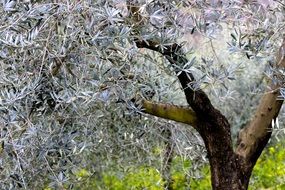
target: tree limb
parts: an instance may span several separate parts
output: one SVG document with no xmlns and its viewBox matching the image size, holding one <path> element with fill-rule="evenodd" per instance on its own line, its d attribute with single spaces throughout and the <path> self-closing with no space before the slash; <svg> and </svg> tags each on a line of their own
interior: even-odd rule
<svg viewBox="0 0 285 190">
<path fill-rule="evenodd" d="M 270 90 L 264 93 L 257 108 L 254 116 L 250 122 L 245 128 L 240 131 L 236 150 L 236 154 L 243 158 L 247 163 L 247 167 L 246 165 L 245 171 L 251 171 L 251 170 L 271 136 L 272 124 L 272 120 L 275 120 L 282 106 L 283 100 L 277 99 L 280 94 L 279 90 L 284 84 L 284 79 L 282 82 L 282 76 L 277 73 L 275 77 L 279 78 L 280 82 L 272 82 L 270 86 Z M 276 64 L 276 68 L 277 70 L 285 68 L 285 59 L 284 55 L 285 47 L 285 37 L 277 55 Z"/>
<path fill-rule="evenodd" d="M 150 101 L 144 100 L 142 100 L 143 112 L 156 116 L 166 119 L 169 119 L 175 121 L 180 122 L 191 125 L 192 126 L 195 128 L 197 124 L 197 118 L 195 112 L 191 109 L 174 105 L 168 104 L 158 103 L 154 103 Z"/>
</svg>

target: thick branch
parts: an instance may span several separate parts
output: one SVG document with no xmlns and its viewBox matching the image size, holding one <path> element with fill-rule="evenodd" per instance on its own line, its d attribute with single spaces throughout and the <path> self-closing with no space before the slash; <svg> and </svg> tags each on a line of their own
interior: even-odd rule
<svg viewBox="0 0 285 190">
<path fill-rule="evenodd" d="M 251 170 L 271 136 L 271 132 L 272 126 L 271 127 L 272 120 L 275 120 L 282 106 L 283 100 L 278 100 L 279 93 L 279 89 L 283 84 L 282 77 L 277 74 L 276 77 L 282 81 L 277 83 L 272 82 L 270 91 L 265 92 L 265 93 L 261 99 L 254 116 L 249 124 L 245 128 L 241 130 L 239 134 L 238 145 L 236 151 L 238 155 L 245 159 L 247 165 L 244 172 L 252 171 Z M 285 46 L 285 37 L 283 43 L 279 50 L 276 61 L 276 65 L 277 69 L 285 68 L 285 60 L 284 56 Z"/>
<path fill-rule="evenodd" d="M 143 112 L 156 116 L 166 119 L 169 119 L 175 121 L 180 122 L 191 125 L 192 126 L 195 128 L 197 124 L 197 118 L 195 113 L 192 109 L 181 107 L 175 105 L 158 103 L 154 103 L 146 100 L 142 100 Z"/>
</svg>

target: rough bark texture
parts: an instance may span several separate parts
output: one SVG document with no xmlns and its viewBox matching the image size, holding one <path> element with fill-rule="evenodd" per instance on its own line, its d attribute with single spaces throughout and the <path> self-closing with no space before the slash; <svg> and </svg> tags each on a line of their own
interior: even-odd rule
<svg viewBox="0 0 285 190">
<path fill-rule="evenodd" d="M 276 118 L 282 105 L 283 101 L 276 99 L 279 95 L 279 88 L 283 83 L 271 85 L 271 90 L 265 93 L 256 111 L 255 115 L 247 127 L 240 131 L 237 149 L 234 151 L 232 144 L 230 129 L 230 125 L 224 115 L 212 105 L 207 95 L 200 89 L 194 90 L 195 79 L 191 73 L 187 73 L 183 71 L 177 70 L 176 73 L 184 92 L 187 102 L 193 111 L 189 111 L 189 120 L 193 123 L 194 127 L 199 133 L 203 139 L 207 150 L 211 171 L 212 188 L 215 190 L 247 190 L 249 181 L 252 170 L 257 160 L 268 141 L 271 135 L 271 121 Z M 136 40 L 137 47 L 142 48 L 147 48 L 161 53 L 172 65 L 184 65 L 188 61 L 183 54 L 181 46 L 175 44 L 167 46 L 161 49 L 157 42 Z M 169 119 L 186 123 L 189 122 L 184 116 L 178 117 L 174 114 L 187 113 L 184 108 L 173 106 L 168 107 L 162 104 L 148 102 L 144 105 L 146 113 Z M 278 54 L 276 62 L 277 68 L 285 67 L 284 51 L 285 47 L 285 42 L 283 42 Z"/>
</svg>

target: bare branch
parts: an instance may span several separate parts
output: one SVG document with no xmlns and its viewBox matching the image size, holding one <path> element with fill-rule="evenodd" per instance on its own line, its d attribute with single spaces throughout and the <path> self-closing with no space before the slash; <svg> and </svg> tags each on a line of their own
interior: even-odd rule
<svg viewBox="0 0 285 190">
<path fill-rule="evenodd" d="M 256 110 L 255 114 L 250 123 L 245 128 L 241 130 L 239 134 L 238 145 L 236 151 L 238 155 L 244 158 L 248 165 L 244 171 L 251 170 L 271 136 L 272 120 L 275 120 L 282 106 L 283 100 L 278 99 L 279 94 L 279 89 L 283 83 L 277 83 L 272 82 L 270 91 L 265 92 L 263 96 L 260 101 L 260 103 Z M 285 59 L 284 55 L 285 43 L 285 37 L 283 43 L 280 48 L 277 56 L 276 63 L 276 67 L 279 69 L 285 67 Z"/>
<path fill-rule="evenodd" d="M 168 104 L 158 103 L 154 103 L 150 101 L 144 100 L 142 100 L 143 111 L 146 113 L 156 116 L 166 119 L 169 119 L 175 121 L 180 122 L 191 125 L 192 126 L 195 128 L 197 125 L 197 118 L 195 112 L 191 109 L 174 105 Z"/>
</svg>

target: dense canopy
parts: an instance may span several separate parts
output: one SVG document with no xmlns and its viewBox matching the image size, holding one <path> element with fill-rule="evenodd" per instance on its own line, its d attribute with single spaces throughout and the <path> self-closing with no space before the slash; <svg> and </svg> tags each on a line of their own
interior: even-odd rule
<svg viewBox="0 0 285 190">
<path fill-rule="evenodd" d="M 201 131 L 198 126 L 207 109 L 211 112 L 211 105 L 221 111 L 228 119 L 231 132 L 226 138 L 232 138 L 235 146 L 239 130 L 248 124 L 265 90 L 276 90 L 278 100 L 283 100 L 285 96 L 284 79 L 284 67 L 285 43 L 281 46 L 285 33 L 285 3 L 277 0 L 240 1 L 200 0 L 167 1 L 157 0 L 72 0 L 60 1 L 54 0 L 38 1 L 27 0 L 23 1 L 3 0 L 0 9 L 0 155 L 0 189 L 73 188 L 75 184 L 81 183 L 76 174 L 83 168 L 87 168 L 99 180 L 103 172 L 111 168 L 128 170 L 128 166 L 150 165 L 158 169 L 167 178 L 171 159 L 165 158 L 179 156 L 192 161 L 191 169 L 185 171 L 189 177 L 198 177 L 197 168 L 208 160 L 210 154 Z M 284 125 L 284 113 L 281 109 L 280 114 L 269 118 L 273 131 L 275 137 L 282 138 L 281 129 Z M 177 115 L 156 111 L 153 102 L 161 102 L 165 109 Z M 197 103 L 201 93 L 209 96 L 208 105 L 204 99 Z M 187 98 L 187 90 L 192 91 L 191 99 Z"/>
</svg>

